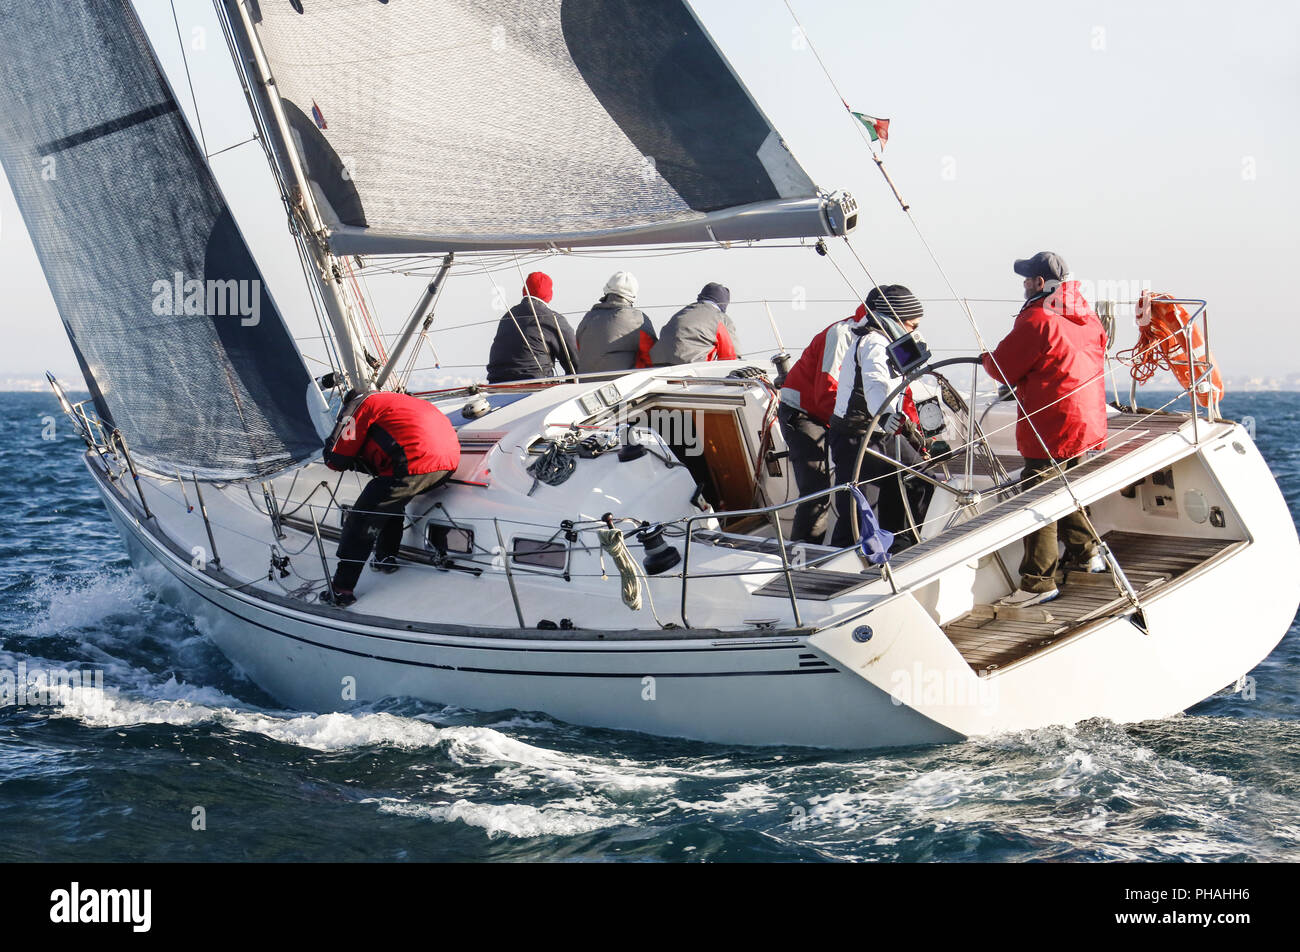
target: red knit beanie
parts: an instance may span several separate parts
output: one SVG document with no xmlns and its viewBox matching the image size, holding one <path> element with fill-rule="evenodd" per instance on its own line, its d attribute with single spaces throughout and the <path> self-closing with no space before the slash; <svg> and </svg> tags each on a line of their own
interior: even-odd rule
<svg viewBox="0 0 1300 952">
<path fill-rule="evenodd" d="M 546 274 L 540 271 L 530 273 L 525 280 L 524 293 L 540 299 L 545 302 L 550 303 L 553 295 L 553 280 Z"/>
</svg>

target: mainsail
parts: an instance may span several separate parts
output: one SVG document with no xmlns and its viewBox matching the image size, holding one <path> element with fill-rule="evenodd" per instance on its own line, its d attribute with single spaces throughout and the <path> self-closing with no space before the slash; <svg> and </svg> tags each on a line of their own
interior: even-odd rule
<svg viewBox="0 0 1300 952">
<path fill-rule="evenodd" d="M 121 431 L 138 465 L 161 473 L 194 472 L 210 479 L 260 476 L 305 459 L 321 450 L 316 420 L 325 405 L 268 291 L 257 266 L 150 52 L 147 38 L 127 0 L 80 0 L 60 4 L 6 3 L 0 13 L 0 156 L 100 417 Z"/>
<path fill-rule="evenodd" d="M 276 82 L 293 140 L 329 229 L 329 245 L 336 254 L 433 252 L 450 250 L 737 240 L 841 234 L 855 225 L 853 200 L 826 197 L 801 168 L 682 0 L 331 0 L 241 0 Z"/>
</svg>

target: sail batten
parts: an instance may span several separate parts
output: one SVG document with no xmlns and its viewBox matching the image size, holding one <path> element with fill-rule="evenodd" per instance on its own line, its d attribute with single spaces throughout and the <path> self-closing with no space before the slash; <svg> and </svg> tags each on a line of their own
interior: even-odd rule
<svg viewBox="0 0 1300 952">
<path fill-rule="evenodd" d="M 169 474 L 179 469 L 213 479 L 253 478 L 284 468 L 320 452 L 319 416 L 325 404 L 152 54 L 129 0 L 83 0 L 60 6 L 57 17 L 40 4 L 5 4 L 0 20 L 0 158 L 97 410 L 106 423 L 120 430 L 139 468 Z"/>
<path fill-rule="evenodd" d="M 249 0 L 247 9 L 272 72 L 336 254 L 688 242 L 723 240 L 805 237 L 842 233 L 853 224 L 803 170 L 682 0 L 446 0 L 435 3 L 285 3 Z"/>
</svg>

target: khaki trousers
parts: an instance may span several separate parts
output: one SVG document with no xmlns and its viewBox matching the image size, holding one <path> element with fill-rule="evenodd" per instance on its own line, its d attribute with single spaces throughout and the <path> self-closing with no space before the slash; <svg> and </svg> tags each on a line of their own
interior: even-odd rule
<svg viewBox="0 0 1300 952">
<path fill-rule="evenodd" d="M 1096 541 L 1082 513 L 1077 510 L 1059 520 L 1040 529 L 1024 539 L 1024 555 L 1019 570 L 1021 575 L 1020 588 L 1025 591 L 1037 593 L 1050 591 L 1056 587 L 1055 575 L 1059 567 L 1059 546 L 1063 541 L 1067 558 L 1082 561 L 1091 556 L 1096 546 Z M 1056 474 L 1056 469 L 1048 459 L 1026 459 L 1021 479 L 1026 489 Z M 1063 469 L 1068 470 L 1078 465 L 1082 456 L 1057 461 Z"/>
</svg>

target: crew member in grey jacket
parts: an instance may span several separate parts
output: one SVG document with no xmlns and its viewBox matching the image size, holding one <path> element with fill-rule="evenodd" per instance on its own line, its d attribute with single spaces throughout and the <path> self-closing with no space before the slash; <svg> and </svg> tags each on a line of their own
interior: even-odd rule
<svg viewBox="0 0 1300 952">
<path fill-rule="evenodd" d="M 721 284 L 711 282 L 705 285 L 698 296 L 697 301 L 674 314 L 662 331 L 658 341 L 651 350 L 650 356 L 653 366 L 670 366 L 692 362 L 736 359 L 738 352 L 738 341 L 736 329 L 726 310 L 730 300 L 730 291 Z"/>
<path fill-rule="evenodd" d="M 651 366 L 650 352 L 658 337 L 646 314 L 634 306 L 638 291 L 638 281 L 631 272 L 620 271 L 612 275 L 604 287 L 602 297 L 581 320 L 576 333 L 578 352 L 577 361 L 579 374 L 638 369 Z"/>
</svg>

